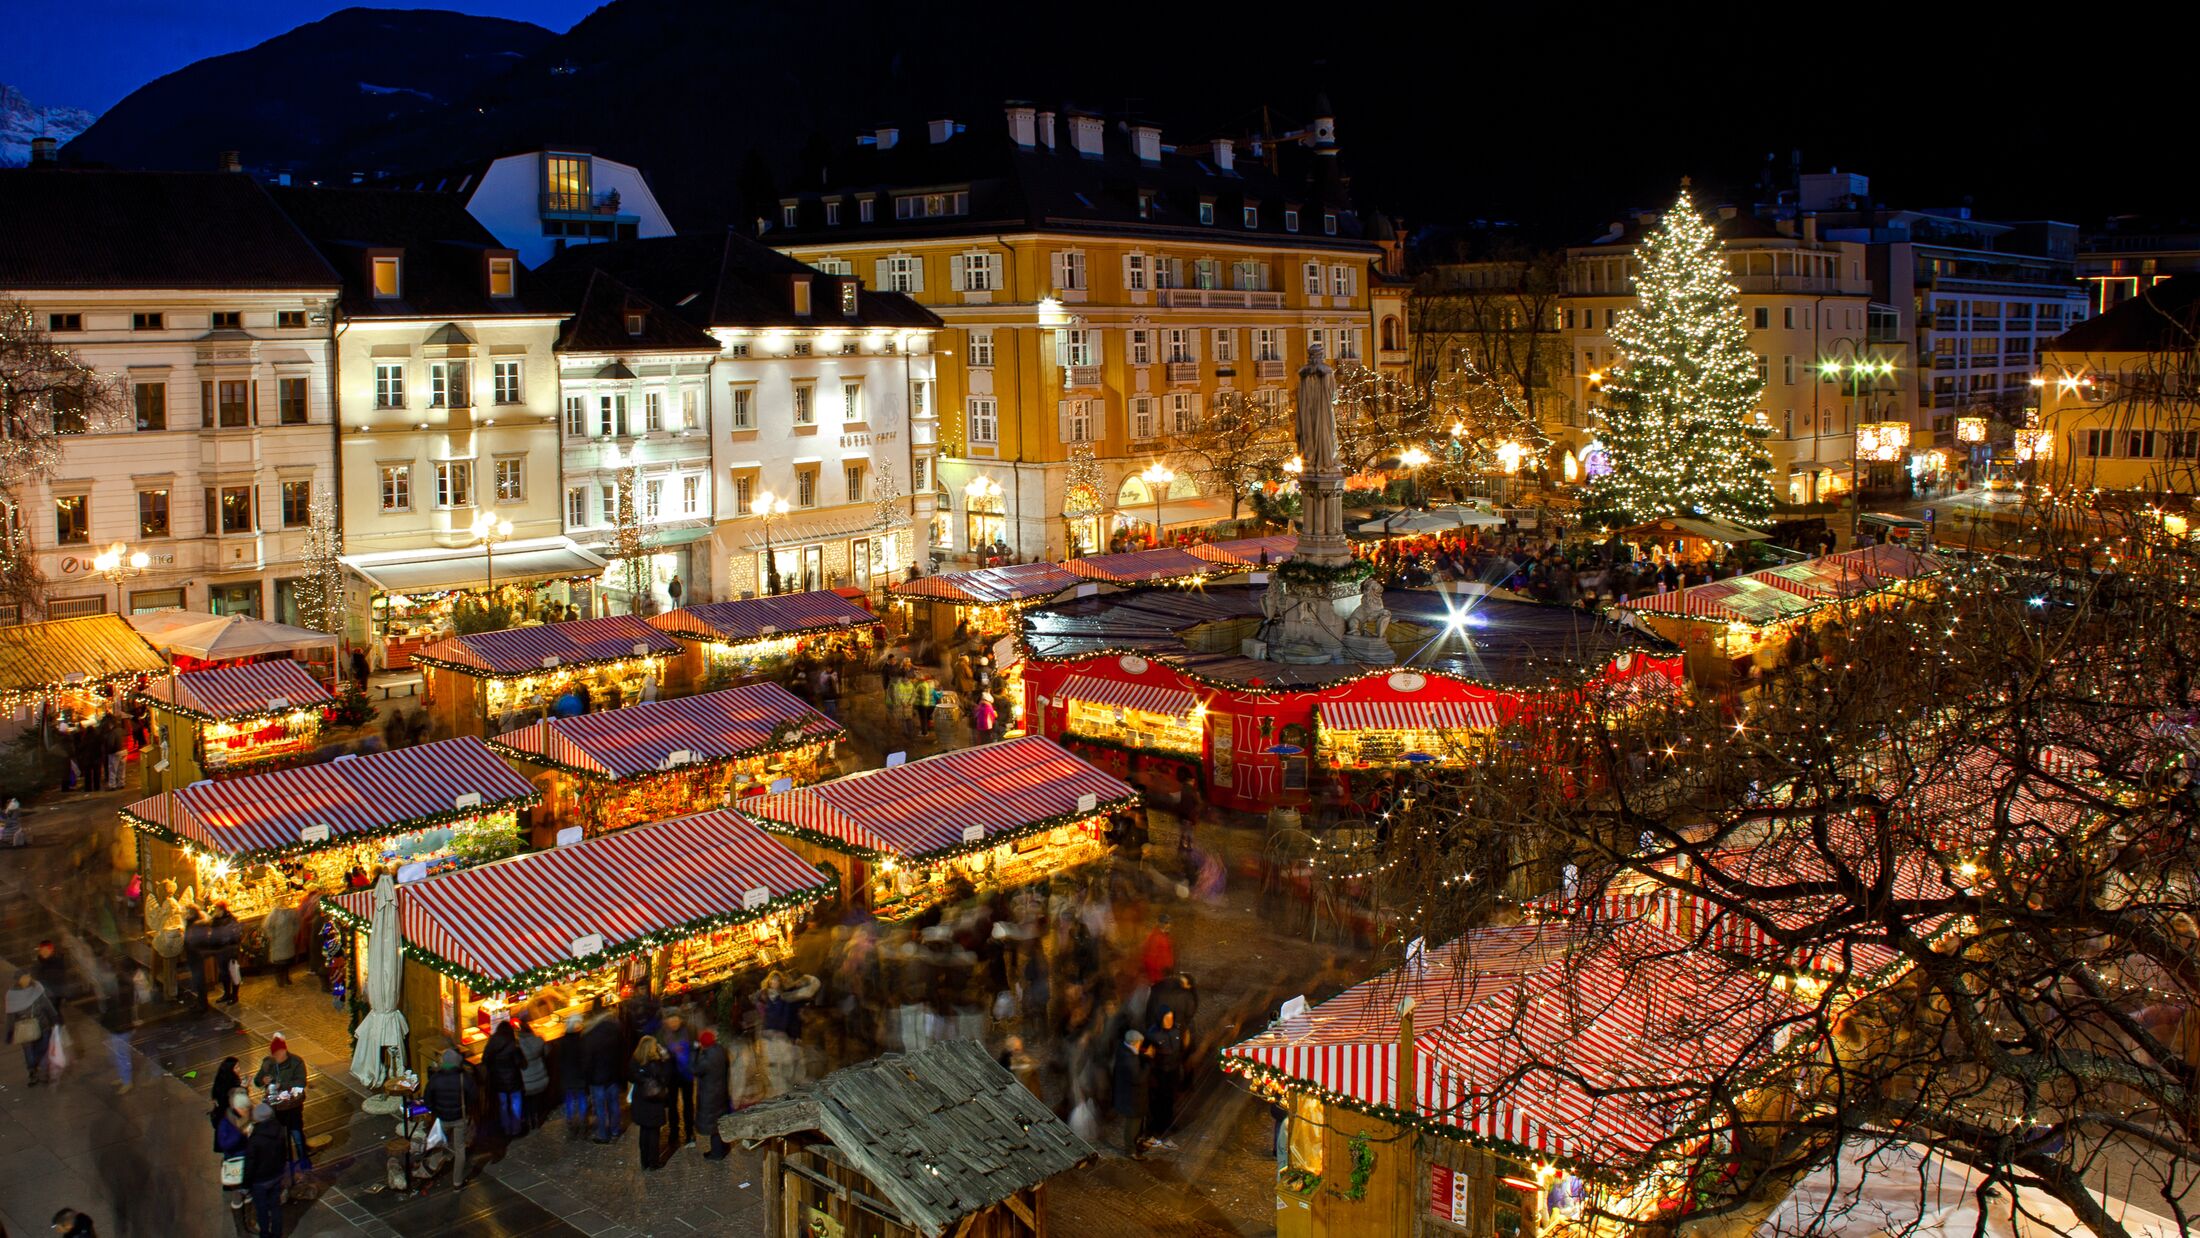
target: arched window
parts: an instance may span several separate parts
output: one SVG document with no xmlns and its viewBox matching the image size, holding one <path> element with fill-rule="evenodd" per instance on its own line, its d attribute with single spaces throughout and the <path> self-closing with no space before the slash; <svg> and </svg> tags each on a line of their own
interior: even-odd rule
<svg viewBox="0 0 2200 1238">
<path fill-rule="evenodd" d="M 1398 319 L 1394 316 L 1386 316 L 1382 321 L 1380 330 L 1381 348 L 1387 351 L 1395 351 L 1400 348 Z"/>
</svg>

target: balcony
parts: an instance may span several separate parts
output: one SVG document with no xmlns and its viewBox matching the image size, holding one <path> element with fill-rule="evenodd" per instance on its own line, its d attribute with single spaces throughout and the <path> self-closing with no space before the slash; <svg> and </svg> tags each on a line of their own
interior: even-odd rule
<svg viewBox="0 0 2200 1238">
<path fill-rule="evenodd" d="M 1071 365 L 1063 368 L 1063 385 L 1067 388 L 1098 388 L 1101 383 L 1101 368 L 1096 365 Z"/>
<path fill-rule="evenodd" d="M 1164 289 L 1157 292 L 1157 303 L 1164 307 L 1201 308 L 1278 309 L 1284 306 L 1284 295 L 1281 291 L 1204 289 Z"/>
<path fill-rule="evenodd" d="M 928 446 L 936 444 L 938 440 L 938 423 L 932 418 L 916 418 L 911 421 L 911 437 L 913 445 Z"/>
<path fill-rule="evenodd" d="M 1253 363 L 1255 378 L 1261 380 L 1280 380 L 1287 377 L 1287 363 L 1280 359 L 1260 359 Z"/>
<path fill-rule="evenodd" d="M 546 215 L 578 215 L 612 217 L 622 216 L 620 197 L 616 190 L 602 192 L 578 191 L 552 191 L 541 194 L 541 214 Z"/>
<path fill-rule="evenodd" d="M 1196 362 L 1188 361 L 1170 361 L 1164 366 L 1166 379 L 1172 385 L 1195 384 L 1198 380 L 1198 367 Z"/>
<path fill-rule="evenodd" d="M 1863 290 L 1846 288 L 1840 278 L 1827 276 L 1754 274 L 1734 276 L 1733 281 L 1738 291 L 1745 293 L 1802 293 L 1835 294 L 1853 291 L 1863 296 Z"/>
</svg>

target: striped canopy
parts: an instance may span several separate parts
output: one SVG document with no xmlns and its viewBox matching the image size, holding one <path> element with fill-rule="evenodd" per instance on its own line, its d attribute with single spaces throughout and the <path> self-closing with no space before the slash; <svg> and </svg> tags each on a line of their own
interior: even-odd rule
<svg viewBox="0 0 2200 1238">
<path fill-rule="evenodd" d="M 475 989 L 496 991 L 531 973 L 582 968 L 573 943 L 601 934 L 602 947 L 587 954 L 590 967 L 631 952 L 641 940 L 702 924 L 736 924 L 768 913 L 769 906 L 825 896 L 834 879 L 737 814 L 717 810 L 623 830 L 575 844 L 433 876 L 398 888 L 399 919 L 407 953 L 429 964 L 452 966 L 470 974 Z M 334 900 L 341 914 L 363 926 L 372 912 L 372 891 L 355 891 Z"/>
<path fill-rule="evenodd" d="M 1830 556 L 1850 564 L 1853 569 L 1888 581 L 1905 580 L 1938 574 L 1941 569 L 1935 557 L 1903 546 L 1884 544 L 1854 549 Z"/>
<path fill-rule="evenodd" d="M 1176 547 L 1160 547 L 1155 549 L 1074 559 L 1063 565 L 1070 571 L 1085 579 L 1121 584 L 1144 583 L 1188 577 L 1202 577 L 1216 573 L 1216 563 Z"/>
<path fill-rule="evenodd" d="M 831 590 L 821 590 L 802 593 L 686 606 L 646 620 L 651 626 L 684 638 L 735 644 L 818 631 L 841 630 L 879 624 L 879 618 L 870 611 Z"/>
<path fill-rule="evenodd" d="M 485 813 L 536 801 L 535 789 L 476 737 L 462 737 L 366 756 L 212 782 L 202 782 L 134 803 L 122 811 L 128 821 L 190 842 L 213 854 L 242 859 L 301 848 L 301 831 L 326 824 L 331 844 L 416 829 L 430 819 Z M 459 806 L 465 797 L 479 797 L 478 805 Z"/>
<path fill-rule="evenodd" d="M 1793 618 L 1814 609 L 1820 602 L 1747 576 L 1738 576 L 1661 594 L 1648 595 L 1622 603 L 1620 609 L 1699 620 L 1742 623 L 1751 626 L 1764 626 Z"/>
<path fill-rule="evenodd" d="M 141 695 L 151 707 L 219 721 L 264 715 L 286 709 L 312 708 L 333 701 L 333 696 L 299 661 L 286 659 L 178 673 L 152 682 Z"/>
<path fill-rule="evenodd" d="M 993 605 L 1048 598 L 1081 581 L 1078 576 L 1053 563 L 1032 563 L 918 577 L 892 585 L 889 591 L 897 596 L 930 598 L 969 605 Z"/>
<path fill-rule="evenodd" d="M 1189 691 L 1144 684 L 1118 682 L 1086 675 L 1074 675 L 1066 678 L 1057 693 L 1059 698 L 1103 706 L 1142 710 L 1178 717 L 1189 716 L 1200 703 L 1197 695 Z"/>
<path fill-rule="evenodd" d="M 1185 547 L 1188 552 L 1202 559 L 1229 567 L 1260 568 L 1264 553 L 1269 566 L 1276 566 L 1294 555 L 1298 539 L 1295 534 L 1287 533 L 1261 537 L 1209 543 L 1198 543 Z"/>
<path fill-rule="evenodd" d="M 854 854 L 919 860 L 996 844 L 1081 815 L 1095 815 L 1135 802 L 1137 792 L 1043 737 L 1032 736 L 934 756 L 903 765 L 744 801 L 739 808 L 766 826 L 802 830 L 827 846 Z M 1089 795 L 1094 807 L 1081 806 Z"/>
<path fill-rule="evenodd" d="M 478 677 L 510 677 L 535 673 L 545 669 L 614 662 L 640 656 L 677 656 L 684 650 L 675 638 L 638 617 L 623 615 L 454 636 L 435 643 L 416 654 L 412 660 Z"/>
<path fill-rule="evenodd" d="M 1814 601 L 1851 598 L 1880 590 L 1887 583 L 1840 556 L 1825 556 L 1748 573 L 1750 578 Z"/>
<path fill-rule="evenodd" d="M 758 683 L 684 698 L 643 703 L 594 714 L 546 720 L 488 741 L 492 749 L 522 762 L 556 766 L 588 776 L 623 780 L 696 764 L 710 764 L 753 755 L 768 748 L 780 724 L 796 724 L 788 737 L 819 743 L 846 737 L 844 730 L 775 683 Z M 689 754 L 675 765 L 667 760 L 682 752 Z"/>
<path fill-rule="evenodd" d="M 31 694 L 49 692 L 80 683 L 97 683 L 133 674 L 160 675 L 170 670 L 168 662 L 119 616 L 104 614 L 0 627 L 0 693 Z"/>
<path fill-rule="evenodd" d="M 1436 731 L 1486 729 L 1499 725 L 1501 718 L 1497 703 L 1488 699 L 1460 702 L 1388 701 L 1321 703 L 1319 709 L 1321 727 L 1330 730 L 1409 730 Z"/>
</svg>

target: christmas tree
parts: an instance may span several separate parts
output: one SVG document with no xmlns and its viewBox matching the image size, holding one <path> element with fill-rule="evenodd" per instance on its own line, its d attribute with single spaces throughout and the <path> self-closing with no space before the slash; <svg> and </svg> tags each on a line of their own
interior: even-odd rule
<svg viewBox="0 0 2200 1238">
<path fill-rule="evenodd" d="M 1609 333 L 1622 358 L 1605 383 L 1600 438 L 1612 467 L 1590 481 L 1585 513 L 1592 522 L 1621 526 L 1663 515 L 1707 515 L 1741 523 L 1759 519 L 1772 508 L 1771 461 L 1759 443 L 1768 433 L 1757 406 L 1764 385 L 1722 250 L 1710 223 L 1696 210 L 1684 186 L 1676 204 L 1638 249 L 1637 306 L 1620 311 Z"/>
</svg>

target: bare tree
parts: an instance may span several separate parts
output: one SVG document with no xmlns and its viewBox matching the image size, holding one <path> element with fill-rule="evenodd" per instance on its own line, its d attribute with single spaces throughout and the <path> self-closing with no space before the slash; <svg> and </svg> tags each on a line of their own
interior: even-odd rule
<svg viewBox="0 0 2200 1238">
<path fill-rule="evenodd" d="M 1413 298 L 1413 376 L 1420 385 L 1433 388 L 1452 376 L 1467 376 L 1473 388 L 1485 388 L 1517 407 L 1528 423 L 1543 428 L 1567 422 L 1573 415 L 1570 349 L 1561 323 L 1567 286 L 1565 253 L 1503 246 L 1484 259 L 1432 266 L 1419 277 Z"/>
<path fill-rule="evenodd" d="M 21 507 L 33 491 L 52 477 L 67 437 L 98 431 L 120 421 L 125 413 L 121 385 L 55 343 L 30 307 L 17 299 L 0 299 L 0 602 L 29 607 L 42 597 L 42 580 L 21 520 Z"/>
<path fill-rule="evenodd" d="M 1294 451 L 1292 444 L 1294 421 L 1288 400 L 1265 402 L 1233 388 L 1218 392 L 1199 421 L 1187 428 L 1171 427 L 1169 454 L 1178 468 L 1196 478 L 1203 493 L 1227 492 L 1231 501 L 1230 520 L 1237 520 L 1245 494 L 1254 483 L 1274 479 Z"/>
</svg>

